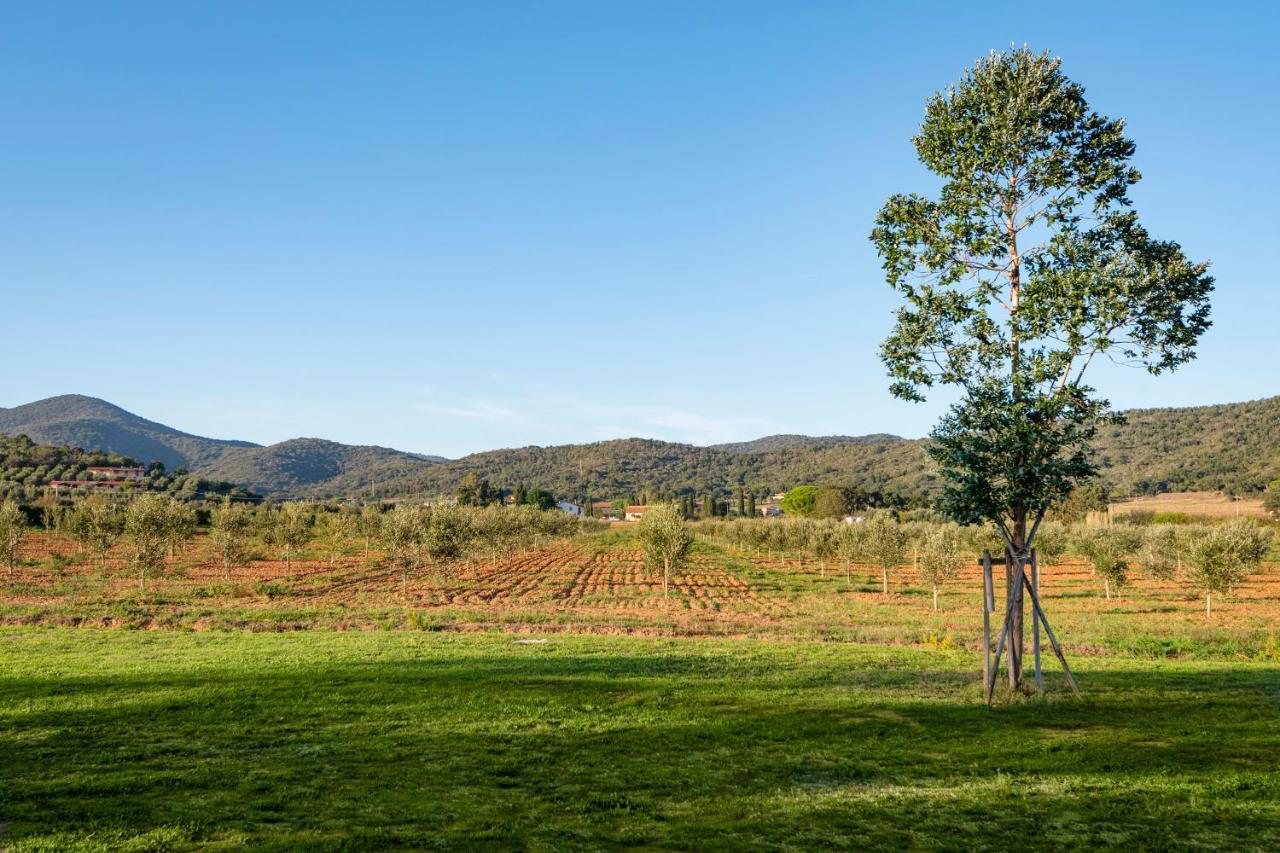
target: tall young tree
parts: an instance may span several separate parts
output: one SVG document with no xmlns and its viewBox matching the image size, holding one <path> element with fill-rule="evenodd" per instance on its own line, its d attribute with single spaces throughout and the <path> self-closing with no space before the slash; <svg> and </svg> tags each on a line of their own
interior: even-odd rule
<svg viewBox="0 0 1280 853">
<path fill-rule="evenodd" d="M 943 506 L 960 523 L 996 522 L 1011 554 L 1006 584 L 1015 609 L 1010 618 L 1010 677 L 1015 687 L 1021 680 L 1023 571 L 1037 525 L 1051 505 L 1097 472 L 1087 447 L 1110 405 L 1083 382 L 1088 367 L 1101 356 L 1162 374 L 1192 359 L 1198 338 L 1207 327 L 1212 283 L 1206 264 L 1188 260 L 1178 244 L 1151 238 L 1132 209 L 1127 191 L 1141 177 L 1129 161 L 1135 151 L 1122 122 L 1092 111 L 1081 87 L 1062 74 L 1060 60 L 1024 48 L 989 55 L 964 73 L 960 81 L 930 98 L 914 145 L 922 163 L 942 179 L 936 200 L 912 193 L 892 196 L 880 212 L 872 235 L 890 285 L 904 297 L 895 326 L 881 350 L 898 398 L 919 401 L 937 384 L 956 386 L 963 395 L 933 431 L 930 452 L 946 479 Z"/>
</svg>

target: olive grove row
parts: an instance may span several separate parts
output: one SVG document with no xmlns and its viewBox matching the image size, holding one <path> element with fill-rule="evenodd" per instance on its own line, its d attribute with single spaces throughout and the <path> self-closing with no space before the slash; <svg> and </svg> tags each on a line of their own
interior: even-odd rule
<svg viewBox="0 0 1280 853">
<path fill-rule="evenodd" d="M 332 563 L 353 541 L 362 544 L 366 558 L 376 544 L 387 562 L 399 568 L 407 582 L 408 574 L 424 565 L 487 556 L 494 559 L 500 554 L 604 525 L 554 511 L 544 511 L 528 505 L 476 508 L 452 505 L 408 505 L 335 508 L 302 502 L 256 506 L 228 501 L 209 512 L 208 536 L 212 551 L 228 581 L 234 568 L 247 565 L 258 548 L 279 556 L 291 574 L 294 560 L 306 549 L 319 547 Z M 198 517 L 194 506 L 156 493 L 141 493 L 127 502 L 83 501 L 47 517 L 46 525 L 70 537 L 104 567 L 112 549 L 120 544 L 141 585 L 196 534 Z M 17 565 L 22 543 L 29 530 L 26 514 L 13 501 L 0 502 L 0 557 L 11 577 Z"/>
<path fill-rule="evenodd" d="M 709 540 L 758 554 L 790 556 L 799 563 L 809 559 L 825 574 L 828 564 L 841 564 L 848 578 L 855 562 L 880 570 L 883 592 L 888 593 L 890 573 L 913 560 L 922 580 L 932 587 L 936 609 L 938 592 L 985 550 L 998 555 L 1003 551 L 1001 540 L 992 528 L 932 522 L 899 522 L 891 512 L 877 512 L 860 524 L 804 519 L 783 519 L 766 522 L 743 520 L 700 523 L 697 531 Z M 1272 531 L 1243 518 L 1225 524 L 1139 527 L 1120 525 L 1105 527 L 1070 526 L 1044 521 L 1035 544 L 1040 566 L 1052 566 L 1069 553 L 1085 559 L 1101 582 L 1107 599 L 1125 585 L 1133 568 L 1161 581 L 1181 580 L 1205 595 L 1206 611 L 1211 611 L 1213 594 L 1227 594 L 1260 566 L 1270 547 Z"/>
</svg>

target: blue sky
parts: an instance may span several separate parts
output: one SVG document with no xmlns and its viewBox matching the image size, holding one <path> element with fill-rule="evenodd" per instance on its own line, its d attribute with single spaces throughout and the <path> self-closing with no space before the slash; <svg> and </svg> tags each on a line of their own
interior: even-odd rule
<svg viewBox="0 0 1280 853">
<path fill-rule="evenodd" d="M 1094 379 L 1118 406 L 1193 405 L 1280 394 L 1273 364 L 1280 295 L 1275 282 L 1277 170 L 1277 15 L 1269 4 L 961 4 L 745 3 L 49 3 L 7 4 L 0 39 L 0 105 L 6 118 L 0 166 L 0 274 L 10 311 L 0 339 L 0 406 L 67 392 L 92 394 L 185 430 L 268 443 L 303 434 L 454 456 L 495 447 L 647 436 L 705 444 L 778 432 L 924 435 L 944 405 L 894 402 L 876 353 L 895 305 L 867 236 L 877 209 L 889 193 L 932 188 L 909 143 L 927 98 L 987 51 L 1021 43 L 1058 53 L 1101 113 L 1127 117 L 1144 179 L 1132 195 L 1150 230 L 1215 263 L 1215 323 L 1195 364 L 1167 378 L 1113 368 Z"/>
</svg>

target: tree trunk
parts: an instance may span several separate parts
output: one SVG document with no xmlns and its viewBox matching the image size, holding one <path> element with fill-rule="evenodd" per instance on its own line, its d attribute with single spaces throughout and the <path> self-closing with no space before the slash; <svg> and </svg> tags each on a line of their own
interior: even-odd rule
<svg viewBox="0 0 1280 853">
<path fill-rule="evenodd" d="M 1206 616 L 1211 618 L 1212 606 L 1212 592 L 1207 592 L 1206 597 Z"/>
<path fill-rule="evenodd" d="M 882 594 L 887 595 L 888 591 L 888 572 L 887 568 L 882 567 Z"/>
<path fill-rule="evenodd" d="M 1111 600 L 1111 589 L 1110 585 L 1109 578 L 1104 578 L 1104 584 L 1105 596 L 1107 600 Z"/>
<path fill-rule="evenodd" d="M 668 583 L 670 560 L 664 560 L 663 579 L 663 585 L 664 607 L 668 599 Z"/>
<path fill-rule="evenodd" d="M 935 584 L 933 587 L 933 608 L 936 612 L 938 609 L 938 602 L 939 592 L 938 588 Z"/>
<path fill-rule="evenodd" d="M 1021 560 L 1025 547 L 1026 521 L 1024 513 L 1020 519 L 1015 518 L 1012 532 L 1014 546 L 1006 555 L 1006 601 L 1012 602 L 1009 619 L 1008 656 L 1008 680 L 1010 689 L 1015 690 L 1021 686 L 1024 649 L 1024 621 L 1025 599 L 1022 593 L 1024 569 Z"/>
<path fill-rule="evenodd" d="M 1006 556 L 1007 601 L 1014 602 L 1009 617 L 1009 637 L 1008 676 L 1010 688 L 1015 690 L 1021 686 L 1024 636 L 1023 566 L 1021 559 L 1027 555 L 1027 508 L 1022 506 L 1013 506 L 1011 516 L 1011 547 Z M 1016 322 L 1020 304 L 1021 275 L 1017 228 L 1015 218 L 1017 212 L 1013 202 L 1007 202 L 1005 212 L 1009 260 L 1009 324 L 1010 374 L 1013 408 L 1016 416 L 1022 416 L 1022 383 L 1020 375 L 1020 339 Z M 1011 189 L 1016 188 L 1017 177 L 1011 179 Z M 1020 464 L 1026 460 L 1017 459 Z"/>
</svg>

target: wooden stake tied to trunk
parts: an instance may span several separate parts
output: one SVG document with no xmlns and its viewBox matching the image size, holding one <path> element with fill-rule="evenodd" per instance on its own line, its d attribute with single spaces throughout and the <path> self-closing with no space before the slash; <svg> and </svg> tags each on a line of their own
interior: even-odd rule
<svg viewBox="0 0 1280 853">
<path fill-rule="evenodd" d="M 1023 569 L 1022 562 L 1007 552 L 1004 559 L 996 560 L 985 550 L 980 563 L 983 569 L 984 590 L 983 613 L 984 628 L 983 645 L 984 665 L 983 669 L 985 698 L 988 704 L 992 704 L 999 665 L 1007 643 L 1009 647 L 1010 688 L 1015 689 L 1020 683 L 1020 661 L 1017 669 L 1014 668 L 1013 627 L 1022 609 L 1024 589 L 1031 601 L 1034 631 L 1034 643 L 1035 683 L 1038 691 L 1043 689 L 1043 679 L 1040 640 L 1041 625 L 1054 653 L 1062 666 L 1065 677 L 1073 692 L 1079 694 L 1079 687 L 1041 605 L 1038 594 L 1038 562 L 1033 549 L 1027 560 L 1032 568 L 1030 577 Z M 990 655 L 990 613 L 994 611 L 992 585 L 992 565 L 1016 563 L 1016 569 L 1005 574 L 1021 580 L 1006 599 L 1006 611 L 996 646 L 993 661 Z"/>
</svg>

